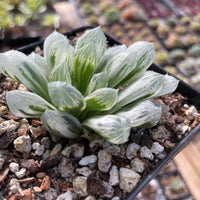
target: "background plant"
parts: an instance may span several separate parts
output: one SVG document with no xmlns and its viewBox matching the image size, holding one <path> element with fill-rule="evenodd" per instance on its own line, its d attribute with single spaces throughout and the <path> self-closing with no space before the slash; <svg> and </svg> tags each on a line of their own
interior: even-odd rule
<svg viewBox="0 0 200 200">
<path fill-rule="evenodd" d="M 129 136 L 131 127 L 151 127 L 157 124 L 162 114 L 163 106 L 157 103 L 153 98 L 173 92 L 177 88 L 178 81 L 174 78 L 168 75 L 162 75 L 152 71 L 146 71 L 152 63 L 154 59 L 155 52 L 153 44 L 148 42 L 137 42 L 128 47 L 123 45 L 107 48 L 107 44 L 105 36 L 99 26 L 83 34 L 77 41 L 74 47 L 70 45 L 68 40 L 62 35 L 56 32 L 47 37 L 44 43 L 44 58 L 37 54 L 33 53 L 28 56 L 20 52 L 12 50 L 5 53 L 0 54 L 0 68 L 4 74 L 28 87 L 33 92 L 16 90 L 7 92 L 6 98 L 9 109 L 17 116 L 29 118 L 36 117 L 41 117 L 44 127 L 54 136 L 60 137 L 75 138 L 79 136 L 82 132 L 83 127 L 88 127 L 108 140 L 117 144 L 126 142 Z M 127 84 L 125 88 L 120 88 Z"/>
</svg>

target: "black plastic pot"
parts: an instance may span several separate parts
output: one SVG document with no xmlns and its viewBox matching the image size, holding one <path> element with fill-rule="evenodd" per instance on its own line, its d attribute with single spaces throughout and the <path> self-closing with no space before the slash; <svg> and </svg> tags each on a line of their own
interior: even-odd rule
<svg viewBox="0 0 200 200">
<path fill-rule="evenodd" d="M 181 141 L 179 143 L 173 150 L 171 150 L 167 156 L 157 164 L 155 168 L 144 178 L 140 182 L 132 192 L 127 196 L 126 200 L 133 200 L 137 195 L 148 183 L 151 179 L 155 177 L 164 165 L 165 165 L 188 144 L 193 137 L 198 132 L 200 132 L 200 125 L 199 125 L 192 131 Z M 188 98 L 188 102 L 198 107 L 200 107 L 200 93 L 198 90 L 191 86 L 181 80 L 180 81 L 179 85 L 176 91 L 183 95 L 183 96 Z M 43 43 L 43 41 L 38 41 L 40 42 L 33 43 L 27 46 L 18 49 L 18 50 L 27 54 L 34 50 L 37 46 L 38 46 L 42 47 Z M 82 27 L 63 34 L 65 35 L 69 38 L 73 36 L 76 36 L 76 34 L 92 28 L 94 28 L 90 26 L 85 26 L 87 27 Z M 107 37 L 108 43 L 111 46 L 123 44 L 117 40 L 109 35 L 105 33 L 106 37 Z M 160 67 L 154 64 L 152 64 L 149 69 L 157 72 L 163 74 L 169 73 L 167 71 Z"/>
</svg>

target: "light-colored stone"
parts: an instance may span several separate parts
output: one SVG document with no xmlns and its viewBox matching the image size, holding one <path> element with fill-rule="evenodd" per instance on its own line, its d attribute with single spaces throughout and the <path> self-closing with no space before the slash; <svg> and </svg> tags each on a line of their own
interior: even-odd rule
<svg viewBox="0 0 200 200">
<path fill-rule="evenodd" d="M 128 192 L 130 192 L 135 188 L 141 177 L 140 175 L 133 170 L 131 169 L 124 168 L 120 168 L 120 187 L 123 191 Z"/>
<path fill-rule="evenodd" d="M 53 200 L 57 198 L 57 194 L 56 189 L 52 188 L 48 188 L 50 189 L 44 192 L 44 194 L 45 200 Z"/>
<path fill-rule="evenodd" d="M 74 195 L 73 194 L 71 191 L 68 191 L 58 196 L 56 200 L 73 200 Z"/>
<path fill-rule="evenodd" d="M 150 133 L 153 139 L 158 142 L 164 142 L 166 140 L 170 139 L 170 138 L 172 134 L 171 132 L 167 130 L 164 126 L 158 126 L 158 128 L 152 130 Z"/>
<path fill-rule="evenodd" d="M 109 173 L 110 177 L 109 178 L 109 183 L 111 186 L 115 186 L 119 184 L 119 172 L 116 166 L 114 165 L 113 165 Z"/>
<path fill-rule="evenodd" d="M 137 151 L 139 150 L 140 146 L 138 144 L 134 143 L 130 143 L 127 148 L 126 151 L 126 156 L 128 159 L 132 159 L 132 158 L 137 156 Z"/>
<path fill-rule="evenodd" d="M 107 173 L 109 170 L 111 166 L 112 157 L 111 152 L 106 149 L 102 150 L 101 149 L 98 153 L 98 166 L 99 170 L 105 173 Z"/>
<path fill-rule="evenodd" d="M 91 156 L 86 156 L 82 158 L 79 162 L 80 165 L 82 166 L 86 166 L 90 164 L 93 164 L 97 162 L 97 156 L 95 155 L 89 155 Z"/>
<path fill-rule="evenodd" d="M 120 200 L 120 197 L 116 196 L 117 197 L 114 197 L 110 200 Z"/>
<path fill-rule="evenodd" d="M 26 174 L 26 169 L 25 168 L 21 168 L 19 171 L 15 172 L 15 174 L 19 179 L 24 177 Z"/>
<path fill-rule="evenodd" d="M 14 178 L 13 177 L 10 181 L 9 185 L 9 189 L 13 194 L 18 193 L 16 192 L 22 193 L 22 188 L 21 190 L 20 184 L 18 180 Z"/>
<path fill-rule="evenodd" d="M 41 139 L 41 143 L 45 148 L 46 149 L 50 149 L 50 147 L 51 141 L 49 137 L 44 137 Z"/>
<path fill-rule="evenodd" d="M 77 168 L 76 170 L 79 174 L 84 176 L 87 177 L 92 173 L 91 169 L 87 167 L 83 167 L 81 168 Z"/>
<path fill-rule="evenodd" d="M 157 142 L 155 142 L 152 144 L 151 151 L 151 152 L 155 154 L 156 155 L 160 154 L 164 151 L 164 147 Z"/>
<path fill-rule="evenodd" d="M 189 120 L 193 120 L 198 113 L 196 108 L 194 106 L 190 106 L 188 110 L 185 111 L 185 113 L 187 117 Z"/>
<path fill-rule="evenodd" d="M 150 160 L 153 160 L 154 158 L 153 154 L 151 153 L 150 149 L 149 149 L 145 146 L 144 146 L 140 148 L 140 155 L 142 158 L 146 158 Z"/>
<path fill-rule="evenodd" d="M 15 139 L 14 142 L 14 146 L 16 150 L 22 153 L 30 153 L 31 149 L 31 139 L 29 135 L 25 136 L 27 135 L 22 135 L 24 136 L 21 136 Z"/>
<path fill-rule="evenodd" d="M 77 176 L 73 181 L 73 186 L 74 192 L 80 196 L 80 197 L 84 197 L 88 195 L 87 190 L 87 178 L 82 176 Z"/>
<path fill-rule="evenodd" d="M 11 162 L 9 165 L 9 167 L 10 171 L 14 173 L 19 171 L 19 164 L 14 162 Z"/>
<path fill-rule="evenodd" d="M 52 149 L 50 153 L 50 157 L 53 156 L 58 155 L 60 152 L 62 148 L 62 145 L 60 144 L 56 144 L 53 149 Z"/>
<path fill-rule="evenodd" d="M 72 174 L 75 168 L 70 159 L 64 158 L 63 158 L 60 163 L 59 166 L 59 171 L 62 177 L 65 178 L 70 177 Z"/>
<path fill-rule="evenodd" d="M 142 160 L 138 158 L 134 158 L 131 162 L 131 166 L 133 170 L 140 173 L 143 172 L 145 168 L 145 164 Z"/>
<path fill-rule="evenodd" d="M 10 120 L 9 120 L 1 122 L 0 127 L 0 135 L 1 135 L 7 131 L 15 131 L 19 126 L 19 122 L 17 122 L 12 119 Z"/>
<path fill-rule="evenodd" d="M 34 192 L 38 193 L 42 192 L 42 189 L 40 187 L 36 186 L 33 187 Z"/>
<path fill-rule="evenodd" d="M 32 145 L 32 149 L 36 150 L 35 151 L 35 154 L 39 156 L 43 155 L 44 151 L 45 150 L 44 145 L 39 144 L 38 142 L 34 142 Z"/>
<path fill-rule="evenodd" d="M 121 151 L 121 150 L 120 146 L 116 145 L 117 144 L 113 144 L 106 149 L 110 150 L 111 154 L 115 156 L 119 156 Z"/>
<path fill-rule="evenodd" d="M 83 157 L 84 153 L 84 145 L 80 144 L 75 144 L 73 145 L 72 146 L 72 151 L 71 151 L 74 157 L 75 158 L 79 159 Z"/>
<path fill-rule="evenodd" d="M 8 113 L 8 109 L 7 106 L 0 106 L 0 115 L 6 115 Z"/>
<path fill-rule="evenodd" d="M 187 132 L 185 131 L 190 131 L 191 129 L 191 128 L 183 123 L 179 124 L 178 124 L 176 128 L 176 131 L 181 132 L 182 135 L 183 133 L 183 135 Z"/>
<path fill-rule="evenodd" d="M 71 151 L 72 150 L 71 146 L 69 146 L 65 147 L 62 151 L 61 154 L 66 157 L 69 158 Z"/>
</svg>

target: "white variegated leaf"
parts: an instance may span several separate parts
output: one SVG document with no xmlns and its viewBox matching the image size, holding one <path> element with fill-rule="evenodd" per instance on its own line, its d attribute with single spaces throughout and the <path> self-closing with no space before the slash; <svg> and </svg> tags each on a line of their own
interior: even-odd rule
<svg viewBox="0 0 200 200">
<path fill-rule="evenodd" d="M 43 125 L 48 132 L 53 135 L 58 135 L 58 136 L 67 138 L 74 139 L 81 135 L 82 127 L 78 119 L 76 118 L 72 115 L 66 112 L 58 111 L 46 110 L 43 114 L 41 118 Z"/>
<path fill-rule="evenodd" d="M 26 55 L 20 52 L 13 50 L 12 50 L 5 53 L 1 53 L 0 56 L 0 67 L 2 70 L 4 74 L 17 81 L 24 84 L 25 86 L 42 97 L 46 100 L 49 101 L 48 91 L 47 86 L 47 80 L 37 65 L 30 60 Z"/>
<path fill-rule="evenodd" d="M 85 95 L 86 96 L 98 89 L 102 88 L 106 88 L 108 83 L 107 82 L 107 74 L 104 72 L 100 72 L 102 73 L 94 74 L 92 77 L 88 85 Z"/>
<path fill-rule="evenodd" d="M 119 144 L 123 143 L 127 141 L 130 134 L 130 126 L 129 121 L 127 118 L 115 115 L 106 115 L 104 116 L 96 116 L 92 118 L 85 120 L 83 123 L 84 126 L 88 127 L 93 130 L 100 135 L 111 142 L 115 144 Z"/>
<path fill-rule="evenodd" d="M 171 93 L 173 93 L 176 89 L 179 83 L 179 80 L 169 75 L 165 75 L 165 78 L 164 83 L 162 87 L 158 92 L 153 95 L 153 97 L 156 97 L 165 95 Z"/>
<path fill-rule="evenodd" d="M 75 52 L 79 51 L 79 49 L 80 49 L 89 43 L 93 43 L 95 46 L 95 51 L 97 64 L 103 55 L 106 49 L 107 43 L 106 38 L 103 32 L 100 27 L 98 27 L 91 30 L 86 31 L 82 36 L 78 38 L 75 49 Z"/>
<path fill-rule="evenodd" d="M 70 65 L 69 66 L 72 64 L 72 60 L 73 48 L 69 43 L 66 37 L 59 33 L 55 31 L 55 32 L 51 34 L 45 39 L 44 46 L 44 57 L 46 60 L 50 71 L 56 66 L 64 62 L 66 62 Z"/>
<path fill-rule="evenodd" d="M 66 83 L 67 82 L 63 82 L 55 81 L 57 82 L 52 82 L 48 83 L 48 85 L 49 95 L 54 106 L 55 106 L 59 109 L 57 110 L 65 111 L 69 110 L 78 109 L 83 110 L 85 107 L 85 102 L 84 98 L 78 90 L 71 85 Z"/>
<path fill-rule="evenodd" d="M 50 109 L 55 110 L 57 109 L 52 105 L 36 94 L 30 92 L 24 91 L 15 90 L 7 92 L 6 97 L 7 104 L 9 108 L 10 111 L 17 116 L 22 117 L 30 118 L 35 117 L 40 117 L 46 109 Z"/>
<path fill-rule="evenodd" d="M 147 71 L 144 76 L 137 81 L 129 85 L 119 92 L 119 95 L 118 100 L 114 107 L 111 110 L 112 113 L 117 111 L 122 107 L 128 104 L 133 103 L 140 100 L 140 101 L 151 97 L 158 91 L 161 89 L 164 83 L 165 78 L 164 75 L 162 75 L 152 71 Z"/>
<path fill-rule="evenodd" d="M 98 110 L 100 111 L 107 110 L 111 109 L 116 102 L 117 100 L 118 95 L 118 90 L 113 89 L 109 88 L 102 88 L 97 90 L 96 90 L 92 93 L 85 97 L 86 105 L 86 109 L 87 111 Z"/>
<path fill-rule="evenodd" d="M 70 69 L 66 62 L 62 63 L 57 66 L 51 71 L 50 76 L 50 81 L 57 81 L 68 82 L 66 83 L 71 84 Z"/>
<path fill-rule="evenodd" d="M 152 127 L 156 125 L 160 119 L 162 114 L 162 106 L 157 103 L 158 104 L 154 104 L 151 100 L 145 100 L 131 107 L 116 113 L 116 115 L 128 118 L 130 121 L 130 126 L 133 127 L 143 127 L 148 128 Z"/>
</svg>

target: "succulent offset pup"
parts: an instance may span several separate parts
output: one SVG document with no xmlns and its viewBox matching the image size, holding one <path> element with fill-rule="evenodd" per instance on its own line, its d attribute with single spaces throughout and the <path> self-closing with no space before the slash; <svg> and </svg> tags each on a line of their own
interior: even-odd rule
<svg viewBox="0 0 200 200">
<path fill-rule="evenodd" d="M 18 82 L 24 84 L 30 91 L 25 91 L 15 90 L 7 92 L 6 97 L 7 103 L 11 112 L 20 117 L 31 118 L 41 117 L 44 126 L 52 136 L 59 137 L 64 137 L 72 139 L 77 138 L 82 132 L 83 127 L 90 128 L 103 137 L 113 143 L 120 144 L 127 141 L 130 133 L 131 127 L 143 127 L 148 128 L 156 125 L 161 117 L 163 110 L 163 106 L 156 102 L 153 98 L 173 92 L 176 88 L 178 84 L 178 80 L 168 75 L 164 75 L 151 71 L 146 71 L 154 60 L 155 52 L 154 46 L 152 43 L 140 41 L 133 44 L 127 48 L 125 45 L 121 45 L 108 48 L 106 38 L 100 27 L 98 27 L 88 31 L 78 38 L 75 47 L 71 46 L 66 38 L 62 34 L 55 32 L 48 36 L 44 43 L 44 57 L 34 53 L 32 53 L 28 56 L 20 52 L 13 50 L 0 54 L 0 69 L 4 74 Z"/>
</svg>

